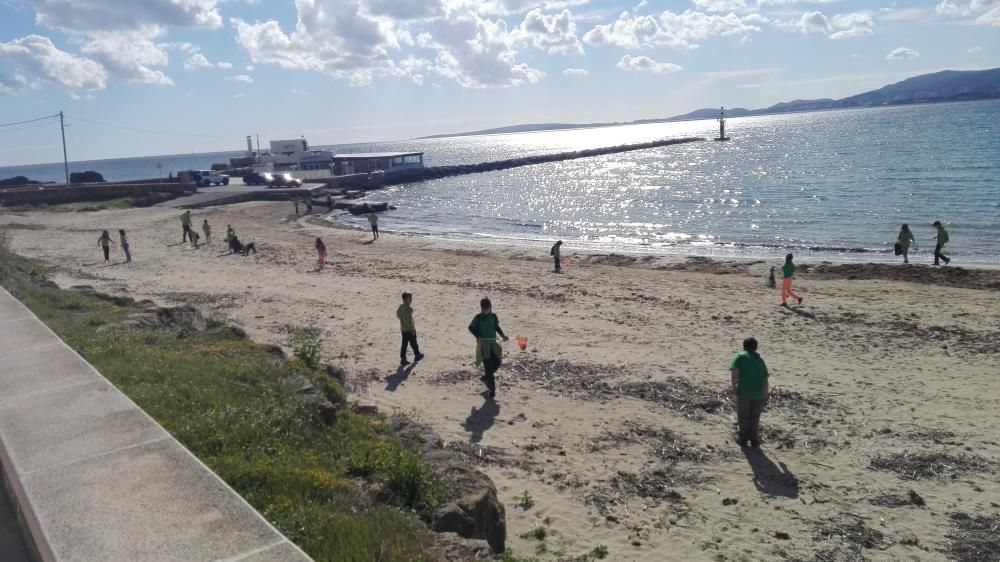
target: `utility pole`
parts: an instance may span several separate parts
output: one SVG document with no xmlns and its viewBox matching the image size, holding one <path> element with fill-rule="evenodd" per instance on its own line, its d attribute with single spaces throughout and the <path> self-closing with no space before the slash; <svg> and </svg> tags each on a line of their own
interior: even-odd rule
<svg viewBox="0 0 1000 562">
<path fill-rule="evenodd" d="M 259 133 L 256 134 L 257 148 L 257 154 L 256 163 L 259 164 L 260 162 L 260 148 Z"/>
<path fill-rule="evenodd" d="M 64 115 L 62 110 L 59 113 L 64 157 L 64 163 L 65 181 L 67 186 L 71 185 L 70 184 L 68 166 L 68 162 L 66 146 L 65 134 Z"/>
</svg>

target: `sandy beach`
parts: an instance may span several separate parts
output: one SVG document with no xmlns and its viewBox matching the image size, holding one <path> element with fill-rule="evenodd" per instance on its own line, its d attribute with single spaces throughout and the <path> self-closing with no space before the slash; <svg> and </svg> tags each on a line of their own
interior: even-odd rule
<svg viewBox="0 0 1000 562">
<path fill-rule="evenodd" d="M 321 335 L 326 360 L 347 370 L 354 399 L 373 402 L 384 412 L 400 411 L 432 427 L 493 479 L 507 508 L 508 544 L 519 555 L 559 561 L 606 546 L 609 560 L 958 560 L 962 514 L 997 517 L 1000 512 L 1000 428 L 996 425 L 1000 386 L 1000 271 L 893 265 L 874 266 L 801 263 L 795 289 L 806 299 L 800 308 L 780 309 L 778 292 L 764 287 L 763 272 L 779 263 L 588 256 L 562 249 L 573 261 L 557 276 L 546 253 L 457 244 L 388 233 L 372 244 L 368 233 L 323 224 L 317 217 L 289 217 L 290 204 L 248 203 L 192 212 L 195 229 L 207 218 L 213 227 L 213 244 L 195 251 L 182 244 L 178 210 L 158 208 L 76 213 L 0 214 L 0 227 L 13 222 L 13 250 L 54 266 L 53 279 L 61 286 L 90 285 L 106 293 L 171 304 L 192 304 L 242 327 L 255 340 L 289 347 L 289 329 L 315 327 Z M 762 418 L 764 444 L 760 451 L 741 451 L 732 438 L 735 417 L 729 390 L 729 363 L 747 336 L 755 336 L 771 373 L 772 399 Z M 486 400 L 474 364 L 474 341 L 467 328 L 483 296 L 489 296 L 508 336 L 496 402 Z M 402 292 L 410 290 L 423 361 L 410 370 L 399 369 L 399 325 L 394 313 Z M 97 241 L 101 230 L 128 230 L 134 262 L 126 266 L 120 253 L 105 267 Z M 227 223 L 260 252 L 245 258 L 227 254 L 223 239 Z M 313 241 L 321 235 L 328 249 L 326 269 L 316 273 Z M 528 534 L 541 526 L 549 530 L 544 542 Z M 527 335 L 527 351 L 519 350 L 512 339 Z M 929 253 L 910 256 L 914 263 L 930 264 Z M 392 213 L 383 216 L 381 228 L 392 230 Z"/>
</svg>

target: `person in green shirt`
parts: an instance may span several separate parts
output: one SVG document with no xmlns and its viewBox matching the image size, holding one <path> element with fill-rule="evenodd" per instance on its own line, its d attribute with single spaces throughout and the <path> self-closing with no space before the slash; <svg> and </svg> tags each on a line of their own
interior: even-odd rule
<svg viewBox="0 0 1000 562">
<path fill-rule="evenodd" d="M 897 242 L 899 243 L 901 252 L 904 258 L 904 264 L 908 264 L 908 253 L 911 246 L 914 241 L 914 237 L 912 231 L 909 229 L 908 224 L 901 224 L 901 229 L 897 237 Z"/>
<path fill-rule="evenodd" d="M 497 334 L 505 341 L 509 340 L 500 327 L 497 315 L 492 312 L 491 302 L 487 297 L 481 300 L 481 312 L 475 316 L 469 326 L 469 330 L 476 338 L 477 343 L 476 354 L 476 365 L 484 364 L 485 375 L 481 379 L 487 387 L 490 399 L 495 397 L 496 391 L 495 374 L 502 362 L 502 349 L 497 342 Z"/>
<path fill-rule="evenodd" d="M 375 212 L 371 212 L 368 216 L 368 221 L 370 224 L 373 235 L 373 241 L 379 239 L 378 222 L 378 216 Z"/>
<path fill-rule="evenodd" d="M 132 261 L 129 244 L 126 232 L 124 229 L 119 229 L 120 242 L 122 250 L 125 255 L 126 259 L 126 263 L 131 263 Z"/>
<path fill-rule="evenodd" d="M 204 233 L 206 241 L 206 245 L 211 243 L 211 227 L 206 218 L 203 222 L 202 229 Z"/>
<path fill-rule="evenodd" d="M 940 221 L 934 221 L 933 226 L 937 229 L 936 240 L 936 245 L 934 255 L 934 260 L 933 265 L 940 265 L 939 260 L 943 260 L 946 266 L 950 263 L 951 259 L 943 254 L 942 250 L 945 244 L 949 241 L 949 237 L 948 233 Z"/>
<path fill-rule="evenodd" d="M 768 370 L 764 361 L 757 352 L 758 342 L 751 336 L 743 341 L 743 352 L 738 353 L 732 361 L 730 367 L 732 391 L 736 395 L 739 433 L 736 442 L 741 446 L 746 446 L 748 441 L 752 447 L 760 447 L 759 426 L 760 416 L 769 396 Z"/>
<path fill-rule="evenodd" d="M 550 254 L 554 259 L 555 273 L 561 273 L 561 247 L 563 243 L 560 239 L 554 244 L 550 250 Z"/>
<path fill-rule="evenodd" d="M 182 243 L 188 242 L 189 238 L 193 240 L 194 232 L 191 227 L 191 214 L 190 210 L 186 210 L 181 216 L 180 220 L 181 220 L 183 232 L 182 239 Z"/>
<path fill-rule="evenodd" d="M 107 230 L 104 230 L 99 238 L 98 243 L 101 248 L 102 248 L 105 262 L 107 264 L 110 260 L 110 248 L 112 241 L 109 234 Z"/>
<path fill-rule="evenodd" d="M 419 362 L 424 356 L 419 350 L 413 317 L 412 300 L 412 294 L 405 291 L 402 295 L 402 304 L 397 308 L 396 315 L 400 322 L 400 328 L 402 337 L 402 341 L 400 353 L 400 366 L 406 366 L 411 362 L 407 360 L 407 345 L 411 347 L 414 353 L 414 362 Z"/>
<path fill-rule="evenodd" d="M 782 301 L 781 306 L 788 307 L 787 298 L 790 296 L 796 299 L 801 306 L 803 299 L 798 295 L 792 291 L 792 285 L 794 278 L 796 268 L 793 262 L 793 254 L 789 253 L 786 257 L 784 265 L 782 266 L 783 282 L 781 292 L 781 297 Z"/>
</svg>

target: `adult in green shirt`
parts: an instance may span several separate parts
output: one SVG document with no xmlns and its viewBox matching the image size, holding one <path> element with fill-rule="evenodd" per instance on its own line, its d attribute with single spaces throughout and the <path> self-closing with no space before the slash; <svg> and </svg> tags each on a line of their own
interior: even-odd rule
<svg viewBox="0 0 1000 562">
<path fill-rule="evenodd" d="M 476 365 L 484 364 L 485 375 L 481 379 L 487 387 L 490 399 L 495 397 L 496 390 L 495 375 L 502 362 L 502 349 L 497 342 L 497 334 L 505 341 L 509 340 L 500 327 L 497 315 L 492 312 L 491 300 L 484 298 L 481 302 L 481 312 L 475 316 L 469 326 L 469 330 L 476 338 L 477 343 L 476 354 Z"/>
<path fill-rule="evenodd" d="M 373 235 L 373 241 L 378 239 L 379 235 L 378 226 L 378 216 L 376 212 L 371 212 L 368 216 L 368 221 L 370 224 Z"/>
<path fill-rule="evenodd" d="M 897 242 L 899 243 L 901 252 L 904 258 L 904 263 L 908 265 L 908 253 L 910 248 L 914 241 L 914 237 L 912 231 L 909 229 L 908 224 L 901 224 L 901 229 L 897 237 Z"/>
<path fill-rule="evenodd" d="M 730 366 L 732 390 L 737 397 L 738 430 L 737 443 L 742 447 L 746 446 L 748 441 L 752 447 L 760 447 L 759 420 L 769 395 L 768 371 L 764 361 L 757 352 L 758 342 L 751 336 L 743 341 L 743 352 L 738 353 L 732 361 Z"/>
<path fill-rule="evenodd" d="M 211 227 L 206 218 L 202 225 L 202 229 L 204 233 L 206 241 L 206 245 L 211 243 Z"/>
<path fill-rule="evenodd" d="M 561 273 L 561 247 L 563 243 L 560 239 L 554 244 L 550 250 L 550 254 L 554 259 L 555 273 Z"/>
<path fill-rule="evenodd" d="M 194 232 L 191 227 L 191 214 L 190 210 L 186 210 L 181 216 L 180 220 L 181 220 L 183 232 L 182 239 L 182 243 L 188 242 L 189 238 L 193 241 L 194 237 Z"/>
<path fill-rule="evenodd" d="M 400 366 L 406 366 L 411 362 L 407 360 L 407 345 L 411 347 L 414 353 L 414 363 L 422 360 L 424 356 L 419 350 L 413 317 L 412 300 L 412 294 L 405 291 L 402 295 L 402 304 L 397 308 L 396 315 L 400 322 L 400 328 L 402 337 L 402 341 L 400 353 Z"/>
<path fill-rule="evenodd" d="M 939 260 L 943 260 L 946 266 L 950 263 L 951 259 L 943 254 L 942 250 L 945 244 L 949 241 L 949 237 L 948 233 L 939 220 L 932 224 L 937 230 L 933 265 L 940 265 Z"/>
</svg>

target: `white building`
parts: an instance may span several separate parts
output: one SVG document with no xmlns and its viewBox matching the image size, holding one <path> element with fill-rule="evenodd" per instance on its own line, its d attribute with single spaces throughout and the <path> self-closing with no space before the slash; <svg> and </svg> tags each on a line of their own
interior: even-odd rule
<svg viewBox="0 0 1000 562">
<path fill-rule="evenodd" d="M 324 171 L 329 173 L 333 160 L 333 153 L 325 150 L 310 150 L 305 138 L 288 140 L 278 140 L 270 142 L 270 153 L 260 155 L 260 164 L 256 168 L 272 171 Z"/>
</svg>

